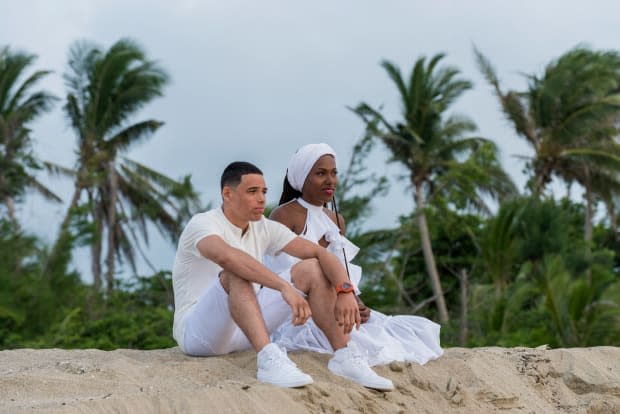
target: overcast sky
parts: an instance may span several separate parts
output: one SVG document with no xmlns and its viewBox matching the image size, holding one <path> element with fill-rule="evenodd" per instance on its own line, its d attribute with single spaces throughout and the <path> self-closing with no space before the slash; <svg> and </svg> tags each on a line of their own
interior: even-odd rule
<svg viewBox="0 0 620 414">
<path fill-rule="evenodd" d="M 61 97 L 65 96 L 61 75 L 65 70 L 68 47 L 77 39 L 88 39 L 106 48 L 122 37 L 133 38 L 168 71 L 172 79 L 163 97 L 147 107 L 136 119 L 151 118 L 163 120 L 167 124 L 146 143 L 132 149 L 129 156 L 175 178 L 190 174 L 205 203 L 219 201 L 219 174 L 233 160 L 248 160 L 262 167 L 270 189 L 269 202 L 277 202 L 286 164 L 292 153 L 303 144 L 325 141 L 337 150 L 341 169 L 350 157 L 352 146 L 363 133 L 363 123 L 345 107 L 364 101 L 374 106 L 383 105 L 389 119 L 396 119 L 400 110 L 395 89 L 378 63 L 384 59 L 392 60 L 407 74 L 418 57 L 446 53 L 444 64 L 456 65 L 476 86 L 455 105 L 455 111 L 470 117 L 478 124 L 480 135 L 495 140 L 502 151 L 502 161 L 520 188 L 524 187 L 523 164 L 513 156 L 530 152 L 514 133 L 501 114 L 496 99 L 476 69 L 471 48 L 474 44 L 492 61 L 505 88 L 524 89 L 523 73 L 541 73 L 546 64 L 580 43 L 599 49 L 618 48 L 620 36 L 620 1 L 443 1 L 391 0 L 301 1 L 113 0 L 22 0 L 0 2 L 0 43 L 39 55 L 35 66 L 55 71 L 41 85 Z M 69 166 L 73 166 L 75 140 L 59 105 L 32 126 L 39 157 Z M 51 206 L 32 197 L 19 211 L 25 225 L 51 243 L 67 206 Z M 398 215 L 410 212 L 413 202 L 403 183 L 394 181 L 386 200 L 378 200 L 369 227 L 396 225 Z M 155 239 L 148 254 L 157 267 L 170 270 L 175 248 Z M 378 151 L 369 162 L 369 169 L 393 178 L 404 171 L 397 165 L 386 166 L 386 151 Z M 54 180 L 48 182 L 67 199 L 70 195 L 71 183 Z"/>
</svg>

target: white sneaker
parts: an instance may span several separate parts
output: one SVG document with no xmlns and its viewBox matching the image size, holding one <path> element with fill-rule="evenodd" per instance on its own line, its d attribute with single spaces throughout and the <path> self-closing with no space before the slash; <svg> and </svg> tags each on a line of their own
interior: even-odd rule
<svg viewBox="0 0 620 414">
<path fill-rule="evenodd" d="M 395 388 L 391 380 L 380 376 L 371 369 L 367 361 L 358 348 L 356 344 L 349 342 L 348 346 L 340 349 L 335 352 L 333 358 L 329 361 L 328 366 L 329 370 L 335 374 L 346 378 L 366 387 L 383 391 L 390 391 Z"/>
<path fill-rule="evenodd" d="M 270 343 L 261 350 L 257 356 L 257 379 L 262 382 L 268 383 L 276 386 L 288 388 L 305 386 L 313 383 L 312 377 L 302 372 L 288 357 L 285 350 L 280 348 L 275 343 Z"/>
</svg>

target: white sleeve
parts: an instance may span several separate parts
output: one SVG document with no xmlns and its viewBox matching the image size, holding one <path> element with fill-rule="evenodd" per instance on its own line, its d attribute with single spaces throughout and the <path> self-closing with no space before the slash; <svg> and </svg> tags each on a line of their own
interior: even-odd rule
<svg viewBox="0 0 620 414">
<path fill-rule="evenodd" d="M 223 238 L 223 231 L 213 219 L 214 218 L 204 214 L 194 216 L 187 225 L 183 233 L 182 238 L 183 248 L 197 257 L 202 257 L 196 245 L 204 238 L 211 235 L 217 235 Z"/>
<path fill-rule="evenodd" d="M 267 247 L 265 254 L 274 256 L 281 251 L 284 247 L 298 236 L 286 226 L 278 222 L 269 219 L 265 219 L 265 223 L 269 236 Z"/>
</svg>

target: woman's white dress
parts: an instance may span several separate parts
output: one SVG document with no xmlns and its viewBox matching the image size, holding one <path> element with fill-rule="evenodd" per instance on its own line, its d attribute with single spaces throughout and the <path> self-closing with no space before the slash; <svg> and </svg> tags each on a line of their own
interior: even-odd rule
<svg viewBox="0 0 620 414">
<path fill-rule="evenodd" d="M 439 340 L 440 325 L 422 317 L 406 315 L 389 316 L 371 309 L 369 320 L 360 326 L 359 330 L 354 329 L 350 337 L 367 355 L 370 366 L 388 363 L 392 361 L 411 361 L 422 364 L 439 357 L 443 354 Z M 298 197 L 297 202 L 307 209 L 305 230 L 299 235 L 311 241 L 317 242 L 324 237 L 329 244 L 327 249 L 339 257 L 344 264 L 343 248 L 346 255 L 348 269 L 351 280 L 358 287 L 361 279 L 361 268 L 350 262 L 360 249 L 341 235 L 338 228 L 321 207 L 312 205 Z M 305 350 L 326 353 L 333 353 L 332 347 L 324 334 L 311 318 L 302 326 L 293 326 L 290 319 L 284 323 L 271 335 L 272 341 L 284 346 L 288 351 Z M 290 281 L 290 268 L 300 260 L 284 253 L 273 256 L 265 256 L 264 261 L 266 266 L 285 279 Z"/>
</svg>

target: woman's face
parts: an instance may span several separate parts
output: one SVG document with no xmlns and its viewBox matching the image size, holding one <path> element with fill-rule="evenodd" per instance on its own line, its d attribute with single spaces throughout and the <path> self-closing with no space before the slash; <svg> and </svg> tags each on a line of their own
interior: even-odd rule
<svg viewBox="0 0 620 414">
<path fill-rule="evenodd" d="M 332 200 L 338 181 L 335 159 L 332 155 L 324 155 L 319 158 L 310 171 L 304 183 L 302 190 L 302 197 L 308 202 L 315 205 L 323 205 Z"/>
</svg>

